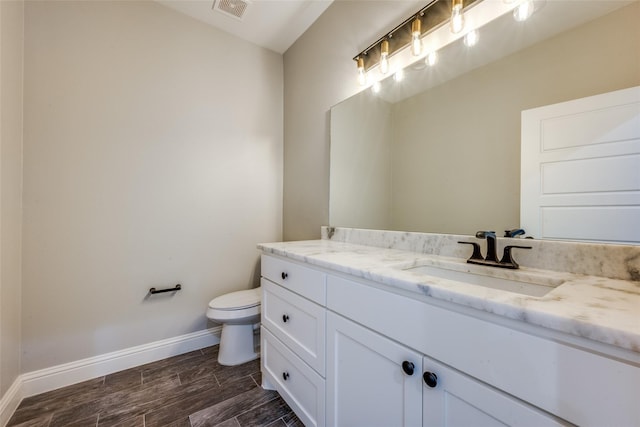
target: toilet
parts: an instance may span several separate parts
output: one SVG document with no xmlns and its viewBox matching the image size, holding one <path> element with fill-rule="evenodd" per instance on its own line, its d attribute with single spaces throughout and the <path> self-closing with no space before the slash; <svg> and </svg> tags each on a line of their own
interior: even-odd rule
<svg viewBox="0 0 640 427">
<path fill-rule="evenodd" d="M 254 350 L 254 325 L 260 322 L 261 304 L 261 287 L 253 289 L 233 292 L 217 297 L 210 301 L 206 315 L 208 319 L 222 324 L 222 330 L 219 348 L 218 362 L 222 365 L 232 366 L 244 363 L 259 357 L 259 353 Z"/>
</svg>

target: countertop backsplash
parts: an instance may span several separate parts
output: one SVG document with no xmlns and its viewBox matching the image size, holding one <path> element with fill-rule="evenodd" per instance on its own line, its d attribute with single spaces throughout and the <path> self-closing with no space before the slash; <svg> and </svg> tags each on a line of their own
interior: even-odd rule
<svg viewBox="0 0 640 427">
<path fill-rule="evenodd" d="M 502 249 L 506 243 L 531 246 L 531 250 L 514 250 L 514 258 L 523 267 L 634 281 L 640 286 L 640 246 L 628 245 L 592 243 L 498 237 L 497 249 L 499 258 L 502 254 Z M 487 242 L 474 236 L 462 235 L 394 231 L 331 227 L 324 226 L 321 230 L 321 239 L 391 249 L 395 249 L 427 254 L 467 259 L 471 254 L 471 246 L 461 245 L 458 241 L 476 242 L 480 244 L 484 256 Z"/>
</svg>

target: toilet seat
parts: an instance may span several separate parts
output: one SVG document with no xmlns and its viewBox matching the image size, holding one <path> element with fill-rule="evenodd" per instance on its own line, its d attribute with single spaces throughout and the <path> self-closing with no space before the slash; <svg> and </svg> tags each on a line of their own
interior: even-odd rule
<svg viewBox="0 0 640 427">
<path fill-rule="evenodd" d="M 209 308 L 216 310 L 242 310 L 260 305 L 261 297 L 260 288 L 233 292 L 212 299 L 209 303 Z"/>
<path fill-rule="evenodd" d="M 247 324 L 252 323 L 256 323 L 260 321 L 261 305 L 261 287 L 253 289 L 234 292 L 217 297 L 210 301 L 206 315 L 211 320 L 220 323 L 225 323 L 236 324 L 243 323 Z"/>
</svg>

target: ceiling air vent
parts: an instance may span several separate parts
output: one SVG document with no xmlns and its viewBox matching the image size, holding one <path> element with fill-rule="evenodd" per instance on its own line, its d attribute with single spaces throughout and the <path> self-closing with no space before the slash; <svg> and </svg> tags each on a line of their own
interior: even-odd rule
<svg viewBox="0 0 640 427">
<path fill-rule="evenodd" d="M 244 0 L 216 0 L 213 5 L 213 9 L 218 11 L 226 15 L 241 20 L 251 2 Z"/>
</svg>

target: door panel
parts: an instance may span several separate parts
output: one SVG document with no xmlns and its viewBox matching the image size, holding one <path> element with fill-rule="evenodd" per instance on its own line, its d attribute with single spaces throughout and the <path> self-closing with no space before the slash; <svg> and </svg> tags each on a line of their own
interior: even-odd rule
<svg viewBox="0 0 640 427">
<path fill-rule="evenodd" d="M 421 355 L 346 319 L 333 313 L 328 313 L 327 318 L 328 343 L 327 366 L 327 425 L 350 427 L 356 426 L 381 427 L 398 426 L 418 426 L 422 425 L 421 414 Z M 413 375 L 405 374 L 402 366 L 404 361 L 412 363 L 414 368 Z"/>
</svg>

